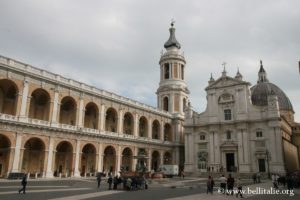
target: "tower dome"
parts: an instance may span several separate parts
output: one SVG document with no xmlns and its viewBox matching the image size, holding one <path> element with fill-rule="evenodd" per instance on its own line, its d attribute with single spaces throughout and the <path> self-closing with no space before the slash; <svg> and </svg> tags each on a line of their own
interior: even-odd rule
<svg viewBox="0 0 300 200">
<path fill-rule="evenodd" d="M 268 104 L 268 96 L 271 95 L 276 95 L 278 99 L 279 107 L 280 110 L 288 110 L 294 112 L 293 109 L 292 105 L 289 99 L 285 93 L 276 85 L 272 83 L 269 82 L 266 76 L 266 72 L 264 68 L 263 69 L 262 60 L 261 62 L 260 69 L 258 74 L 259 78 L 257 84 L 252 87 L 251 90 L 251 98 L 253 105 L 260 106 L 267 106 Z"/>
</svg>

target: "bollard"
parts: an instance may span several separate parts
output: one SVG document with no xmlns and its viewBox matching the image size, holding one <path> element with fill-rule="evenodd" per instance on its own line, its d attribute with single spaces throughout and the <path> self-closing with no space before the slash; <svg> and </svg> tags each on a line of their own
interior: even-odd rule
<svg viewBox="0 0 300 200">
<path fill-rule="evenodd" d="M 36 171 L 35 175 L 35 179 L 39 178 L 38 177 L 38 173 Z"/>
<path fill-rule="evenodd" d="M 62 178 L 62 174 L 60 172 L 59 174 L 59 178 Z"/>
<path fill-rule="evenodd" d="M 27 179 L 30 179 L 30 173 L 27 174 Z"/>
</svg>

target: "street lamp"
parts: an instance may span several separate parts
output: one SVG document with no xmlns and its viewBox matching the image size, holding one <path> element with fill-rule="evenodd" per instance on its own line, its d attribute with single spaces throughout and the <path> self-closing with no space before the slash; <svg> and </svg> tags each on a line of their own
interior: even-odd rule
<svg viewBox="0 0 300 200">
<path fill-rule="evenodd" d="M 267 167 L 268 179 L 271 179 L 270 171 L 269 167 L 269 163 L 270 155 L 269 151 L 266 149 L 266 153 Z"/>
</svg>

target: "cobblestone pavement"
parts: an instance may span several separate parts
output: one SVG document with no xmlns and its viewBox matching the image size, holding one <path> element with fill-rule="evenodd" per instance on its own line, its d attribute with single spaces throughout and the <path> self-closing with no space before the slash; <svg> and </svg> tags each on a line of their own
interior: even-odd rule
<svg viewBox="0 0 300 200">
<path fill-rule="evenodd" d="M 39 180 L 29 180 L 26 194 L 18 194 L 18 190 L 20 187 L 20 180 L 14 181 L 0 180 L 0 199 L 4 200 L 8 199 L 41 200 L 47 199 L 56 200 L 102 199 L 107 200 L 120 199 L 125 200 L 129 199 L 154 200 L 164 199 L 171 200 L 199 200 L 214 199 L 221 200 L 238 199 L 234 196 L 219 194 L 217 190 L 219 188 L 215 188 L 214 194 L 206 194 L 206 179 L 196 178 L 188 178 L 183 180 L 179 179 L 168 179 L 151 181 L 150 185 L 148 190 L 130 191 L 131 192 L 120 190 L 107 190 L 108 188 L 107 184 L 104 180 L 100 190 L 96 186 L 96 181 L 93 179 L 55 179 L 49 180 L 45 179 Z M 276 195 L 261 195 L 245 194 L 244 197 L 250 200 L 259 200 L 270 199 L 274 200 L 289 199 L 299 199 L 300 194 L 300 190 L 295 190 L 295 195 L 291 196 L 286 194 Z M 268 182 L 254 185 L 244 186 L 243 189 L 247 190 L 248 188 L 253 191 L 257 188 L 263 188 L 270 189 L 272 183 Z M 246 184 L 250 181 L 247 180 L 242 181 Z"/>
</svg>

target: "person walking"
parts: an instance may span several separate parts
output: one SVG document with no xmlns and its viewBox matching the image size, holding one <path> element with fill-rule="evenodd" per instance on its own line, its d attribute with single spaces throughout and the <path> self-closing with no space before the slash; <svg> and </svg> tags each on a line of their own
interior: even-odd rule
<svg viewBox="0 0 300 200">
<path fill-rule="evenodd" d="M 256 176 L 257 178 L 257 182 L 260 183 L 261 183 L 261 176 L 260 172 L 257 172 Z"/>
<path fill-rule="evenodd" d="M 278 183 L 277 185 L 276 175 L 274 174 L 273 173 L 271 178 L 272 178 L 273 187 L 276 189 L 278 189 Z"/>
<path fill-rule="evenodd" d="M 26 175 L 24 175 L 21 182 L 22 187 L 19 191 L 19 195 L 23 190 L 23 194 L 27 193 L 26 192 L 27 179 Z"/>
<path fill-rule="evenodd" d="M 234 179 L 231 175 L 230 173 L 227 179 L 227 186 L 228 192 L 227 190 L 227 195 L 229 195 L 229 192 L 232 196 L 233 194 L 233 189 L 235 180 Z"/>
<path fill-rule="evenodd" d="M 109 190 L 113 189 L 112 188 L 112 186 L 113 180 L 112 175 L 109 175 L 108 182 L 109 186 Z"/>
<path fill-rule="evenodd" d="M 238 197 L 240 195 L 241 198 L 243 198 L 242 187 L 240 178 L 238 178 L 236 183 L 238 192 L 237 191 L 236 197 Z"/>
<path fill-rule="evenodd" d="M 207 195 L 209 193 L 213 194 L 213 188 L 214 182 L 212 177 L 210 176 L 209 175 L 207 182 Z"/>
<path fill-rule="evenodd" d="M 97 177 L 97 182 L 98 188 L 100 188 L 101 180 L 102 176 L 101 178 L 102 174 L 99 173 Z"/>
<path fill-rule="evenodd" d="M 254 185 L 256 182 L 257 184 L 257 178 L 256 173 L 253 173 L 252 177 Z"/>
<path fill-rule="evenodd" d="M 221 193 L 225 194 L 226 190 L 226 184 L 227 180 L 225 176 L 224 177 L 224 173 L 220 178 L 220 183 Z"/>
<path fill-rule="evenodd" d="M 184 171 L 183 169 L 181 172 L 181 177 L 183 180 L 185 176 Z"/>
</svg>

